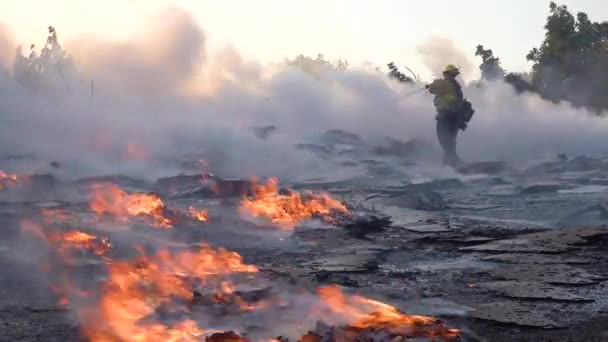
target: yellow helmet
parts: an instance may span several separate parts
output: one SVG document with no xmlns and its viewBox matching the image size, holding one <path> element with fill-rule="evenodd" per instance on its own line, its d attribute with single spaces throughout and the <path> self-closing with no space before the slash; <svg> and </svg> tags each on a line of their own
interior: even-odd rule
<svg viewBox="0 0 608 342">
<path fill-rule="evenodd" d="M 444 68 L 443 73 L 458 73 L 460 72 L 458 68 L 455 66 L 451 64 L 449 64 Z"/>
</svg>

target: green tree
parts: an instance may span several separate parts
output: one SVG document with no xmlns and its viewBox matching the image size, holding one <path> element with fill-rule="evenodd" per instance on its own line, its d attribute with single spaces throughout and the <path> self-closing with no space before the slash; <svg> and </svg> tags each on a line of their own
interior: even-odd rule
<svg viewBox="0 0 608 342">
<path fill-rule="evenodd" d="M 412 83 L 413 79 L 409 77 L 402 73 L 394 63 L 395 62 L 391 62 L 387 64 L 388 68 L 389 68 L 388 77 L 399 82 Z"/>
<path fill-rule="evenodd" d="M 482 57 L 482 63 L 479 68 L 480 68 L 482 75 L 482 79 L 489 80 L 496 80 L 501 79 L 506 75 L 502 67 L 501 67 L 499 58 L 495 57 L 491 49 L 484 49 L 483 45 L 478 45 L 476 51 L 475 55 Z"/>
<path fill-rule="evenodd" d="M 546 97 L 554 101 L 567 100 L 576 105 L 589 107 L 597 110 L 608 109 L 608 44 L 608 22 L 592 22 L 586 14 L 581 12 L 574 16 L 565 5 L 561 5 L 551 2 L 549 15 L 545 27 L 546 31 L 544 40 L 539 48 L 533 48 L 527 56 L 528 60 L 534 63 L 532 70 L 534 87 Z"/>
<path fill-rule="evenodd" d="M 515 90 L 519 93 L 527 92 L 531 92 L 538 93 L 536 89 L 529 80 L 531 77 L 526 73 L 511 73 L 506 74 L 504 78 L 505 82 L 513 86 Z"/>
</svg>

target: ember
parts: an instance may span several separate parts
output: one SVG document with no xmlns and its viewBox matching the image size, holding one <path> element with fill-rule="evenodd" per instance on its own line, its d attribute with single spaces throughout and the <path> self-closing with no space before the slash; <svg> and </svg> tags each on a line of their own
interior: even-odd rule
<svg viewBox="0 0 608 342">
<path fill-rule="evenodd" d="M 204 222 L 208 221 L 208 210 L 206 209 L 197 209 L 192 206 L 188 208 L 188 212 L 191 217 L 199 221 Z"/>
<path fill-rule="evenodd" d="M 102 184 L 95 188 L 92 199 L 90 203 L 90 208 L 101 217 L 105 214 L 110 215 L 119 222 L 128 223 L 132 217 L 144 217 L 151 221 L 153 226 L 159 228 L 172 228 L 172 221 L 164 215 L 165 205 L 157 195 L 140 193 L 128 194 L 117 186 L 112 184 Z"/>
<path fill-rule="evenodd" d="M 172 312 L 186 310 L 186 305 L 194 299 L 193 285 L 197 284 L 216 289 L 219 296 L 226 295 L 222 292 L 225 287 L 227 275 L 241 273 L 254 273 L 258 271 L 255 266 L 244 264 L 239 254 L 221 249 L 213 249 L 206 245 L 202 245 L 198 253 L 184 252 L 174 255 L 167 251 L 163 251 L 153 256 L 143 256 L 133 262 L 117 262 L 109 265 L 109 279 L 105 285 L 104 293 L 99 306 L 100 317 L 91 316 L 85 317 L 86 324 L 85 333 L 92 341 L 111 341 L 118 340 L 141 341 L 181 341 L 198 340 L 204 334 L 218 332 L 201 328 L 194 320 L 187 318 L 170 325 L 154 322 L 143 324 L 142 320 L 155 313 L 160 307 L 171 307 Z M 99 325 L 99 319 L 104 323 Z"/>
<path fill-rule="evenodd" d="M 323 217 L 328 217 L 333 211 L 342 212 L 347 212 L 347 208 L 340 202 L 332 198 L 326 193 L 312 194 L 307 194 L 303 195 L 296 192 L 291 192 L 287 194 L 280 194 L 278 188 L 278 179 L 272 178 L 264 185 L 255 185 L 253 189 L 254 195 L 250 198 L 246 196 L 242 199 L 240 211 L 256 217 L 261 217 L 269 219 L 272 223 L 284 229 L 293 229 L 299 222 L 317 215 Z"/>
</svg>

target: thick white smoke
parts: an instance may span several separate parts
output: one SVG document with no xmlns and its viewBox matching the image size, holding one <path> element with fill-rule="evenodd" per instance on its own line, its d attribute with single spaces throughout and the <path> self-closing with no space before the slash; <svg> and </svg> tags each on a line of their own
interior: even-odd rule
<svg viewBox="0 0 608 342">
<path fill-rule="evenodd" d="M 310 176 L 322 169 L 323 163 L 309 153 L 295 149 L 294 144 L 308 141 L 331 128 L 354 132 L 371 141 L 380 141 L 386 136 L 406 141 L 415 137 L 435 142 L 434 113 L 431 95 L 424 93 L 408 95 L 414 88 L 393 83 L 383 74 L 353 67 L 341 72 L 330 72 L 320 81 L 295 68 L 275 68 L 244 60 L 234 50 L 207 52 L 205 34 L 188 13 L 176 8 L 170 8 L 128 42 L 108 42 L 95 37 L 84 37 L 64 45 L 74 57 L 78 68 L 78 78 L 54 91 L 34 93 L 20 85 L 7 70 L 0 72 L 0 152 L 4 154 L 31 154 L 51 160 L 71 162 L 80 167 L 79 174 L 129 172 L 139 176 L 155 177 L 169 169 L 150 167 L 147 156 L 154 160 L 192 153 L 205 154 L 214 170 L 225 175 L 245 177 L 253 175 Z M 607 140 L 608 122 L 582 110 L 573 109 L 567 104 L 551 104 L 533 95 L 518 96 L 508 85 L 492 82 L 481 87 L 465 87 L 465 95 L 473 102 L 476 112 L 468 130 L 460 137 L 459 150 L 465 160 L 522 160 L 550 153 L 562 152 L 592 154 L 603 152 Z M 266 140 L 257 139 L 250 127 L 275 125 L 278 131 Z M 0 46 L 13 46 L 8 30 L 0 29 Z M 12 56 L 1 54 L 0 65 L 10 67 Z M 137 158 L 145 151 L 142 162 L 124 162 L 124 155 Z M 433 53 L 436 41 L 427 46 L 426 53 Z M 458 61 L 463 67 L 471 62 Z M 429 57 L 429 61 L 444 61 Z"/>
<path fill-rule="evenodd" d="M 475 66 L 468 58 L 466 52 L 459 48 L 448 38 L 435 36 L 430 38 L 416 49 L 421 56 L 424 64 L 434 74 L 440 76 L 443 69 L 447 64 L 451 64 L 455 65 L 460 69 L 462 77 L 468 80 L 472 77 L 475 72 Z"/>
<path fill-rule="evenodd" d="M 10 67 L 12 62 L 13 56 L 16 46 L 12 34 L 7 26 L 1 23 L 0 24 L 0 68 L 6 69 Z"/>
</svg>

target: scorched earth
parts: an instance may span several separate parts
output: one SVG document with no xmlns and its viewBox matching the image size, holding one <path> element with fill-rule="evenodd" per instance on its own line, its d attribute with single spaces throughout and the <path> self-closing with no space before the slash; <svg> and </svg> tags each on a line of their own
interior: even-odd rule
<svg viewBox="0 0 608 342">
<path fill-rule="evenodd" d="M 603 201 L 608 183 L 608 161 L 581 164 L 581 158 L 551 161 L 523 169 L 497 162 L 473 164 L 465 175 L 423 180 L 393 176 L 409 172 L 411 166 L 395 163 L 396 156 L 360 152 L 358 177 L 307 181 L 252 178 L 235 180 L 194 172 L 161 179 L 154 183 L 123 177 L 99 177 L 67 181 L 50 174 L 2 174 L 2 242 L 0 256 L 4 276 L 0 315 L 1 340 L 50 341 L 90 340 L 97 341 L 405 341 L 410 339 L 483 341 L 600 340 L 606 339 L 605 254 L 607 216 Z M 598 166 L 581 170 L 580 164 Z M 389 174 L 378 182 L 378 173 Z"/>
</svg>

